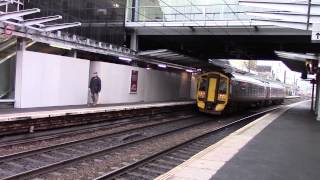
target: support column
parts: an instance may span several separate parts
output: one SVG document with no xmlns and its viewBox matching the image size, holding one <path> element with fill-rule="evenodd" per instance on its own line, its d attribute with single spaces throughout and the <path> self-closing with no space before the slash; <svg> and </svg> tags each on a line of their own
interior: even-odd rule
<svg viewBox="0 0 320 180">
<path fill-rule="evenodd" d="M 314 111 L 314 93 L 315 85 L 313 81 L 311 81 L 312 86 L 312 90 L 311 101 L 311 107 L 310 111 Z"/>
<path fill-rule="evenodd" d="M 139 0 L 133 0 L 132 3 L 132 18 L 131 20 L 132 22 L 139 21 L 139 3 L 140 5 Z"/>
<path fill-rule="evenodd" d="M 315 93 L 316 91 L 315 96 L 315 105 L 314 110 L 315 114 L 318 114 L 319 104 L 319 97 L 320 99 L 319 94 L 319 89 L 320 85 L 319 87 L 320 82 L 319 84 L 317 81 L 316 79 L 315 86 Z"/>
<path fill-rule="evenodd" d="M 320 96 L 320 74 L 318 73 L 316 77 L 316 111 L 315 111 L 317 116 L 316 120 L 319 121 L 320 121 L 320 106 L 319 102 L 320 104 L 320 98 L 319 100 Z"/>
<path fill-rule="evenodd" d="M 133 32 L 132 32 L 131 36 L 130 45 L 130 49 L 137 51 L 138 51 L 139 47 L 138 46 L 139 41 L 138 43 L 138 36 L 136 31 L 135 31 Z"/>
<path fill-rule="evenodd" d="M 15 85 L 15 103 L 14 107 L 17 108 L 21 108 L 22 103 L 21 105 L 22 87 L 22 81 L 23 59 L 23 54 L 26 49 L 26 42 L 24 38 L 18 38 L 17 41 L 17 47 L 16 64 L 16 68 Z"/>
</svg>

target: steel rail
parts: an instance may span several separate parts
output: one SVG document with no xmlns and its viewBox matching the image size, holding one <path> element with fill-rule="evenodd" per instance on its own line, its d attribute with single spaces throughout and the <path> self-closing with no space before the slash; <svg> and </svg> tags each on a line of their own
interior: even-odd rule
<svg viewBox="0 0 320 180">
<path fill-rule="evenodd" d="M 110 123 L 104 122 L 93 124 L 88 127 L 75 128 L 71 130 L 67 130 L 66 132 L 58 132 L 50 134 L 42 135 L 31 138 L 30 137 L 17 139 L 16 140 L 5 142 L 7 141 L 0 141 L 1 145 L 0 144 L 0 148 L 5 148 L 3 147 L 18 145 L 30 143 L 47 140 L 58 138 L 69 135 L 76 135 L 84 133 L 89 133 L 97 130 L 101 130 L 111 128 L 120 127 L 118 126 L 128 125 L 132 123 L 142 123 L 146 121 L 153 121 L 158 120 L 166 117 L 157 117 L 158 116 L 164 114 L 169 113 L 167 112 L 160 112 L 158 113 L 152 114 L 152 116 L 156 116 L 156 117 L 151 117 L 148 115 L 143 116 L 143 115 L 139 116 L 122 118 L 119 118 L 119 120 L 110 120 L 111 122 Z M 133 118 L 128 121 L 124 121 L 123 119 L 127 119 L 128 118 Z M 137 118 L 149 118 L 147 119 L 140 119 L 140 120 Z M 169 112 L 170 113 L 177 113 L 177 112 Z M 117 122 L 112 122 L 112 121 L 116 121 Z M 180 111 L 179 113 L 184 111 Z M 94 126 L 99 126 L 97 127 Z M 0 158 L 1 160 L 1 155 Z"/>
<path fill-rule="evenodd" d="M 133 128 L 134 129 L 129 129 L 113 133 L 110 133 L 94 137 L 78 140 L 70 141 L 68 142 L 46 147 L 35 149 L 20 152 L 7 155 L 3 156 L 0 156 L 0 163 L 1 163 L 12 160 L 34 155 L 62 148 L 64 148 L 72 146 L 76 144 L 86 143 L 106 138 L 114 136 L 121 134 L 126 133 L 137 131 L 143 129 L 159 126 L 179 121 L 183 121 L 187 119 L 193 118 L 195 117 L 181 117 L 183 118 L 178 118 L 174 120 L 170 121 L 161 122 L 141 127 Z"/>
<path fill-rule="evenodd" d="M 169 131 L 151 136 L 147 137 L 137 140 L 126 143 L 121 144 L 111 147 L 110 147 L 90 153 L 73 158 L 68 159 L 58 162 L 47 165 L 34 169 L 20 173 L 7 177 L 5 177 L 1 180 L 12 180 L 29 178 L 39 175 L 62 168 L 63 167 L 72 163 L 86 159 L 90 157 L 94 157 L 100 154 L 104 154 L 108 152 L 114 151 L 114 150 L 122 148 L 139 143 L 152 139 L 178 132 L 184 130 L 193 128 L 207 123 L 211 121 L 206 120 L 208 121 L 201 122 L 183 127 L 184 128 L 179 128 Z"/>
<path fill-rule="evenodd" d="M 147 163 L 165 155 L 171 152 L 181 148 L 186 145 L 190 144 L 200 139 L 205 137 L 222 131 L 225 130 L 225 129 L 252 119 L 263 115 L 272 111 L 280 109 L 280 108 L 284 106 L 280 106 L 275 108 L 270 109 L 260 112 L 248 116 L 232 122 L 206 133 L 193 138 L 187 141 L 181 143 L 175 146 L 171 147 L 159 152 L 149 156 L 141 160 L 125 166 L 121 168 L 107 173 L 95 178 L 95 180 L 109 179 L 113 179 L 126 173 L 131 171 L 132 170 L 140 167 Z"/>
</svg>

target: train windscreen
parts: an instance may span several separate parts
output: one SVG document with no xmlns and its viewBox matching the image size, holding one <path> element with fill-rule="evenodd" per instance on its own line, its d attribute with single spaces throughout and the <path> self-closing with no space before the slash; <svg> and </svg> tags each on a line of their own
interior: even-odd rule
<svg viewBox="0 0 320 180">
<path fill-rule="evenodd" d="M 219 94 L 226 94 L 227 92 L 227 79 L 223 77 L 221 77 L 219 83 Z"/>
<path fill-rule="evenodd" d="M 208 85 L 208 80 L 206 79 L 201 79 L 199 87 L 199 91 L 207 91 Z"/>
</svg>

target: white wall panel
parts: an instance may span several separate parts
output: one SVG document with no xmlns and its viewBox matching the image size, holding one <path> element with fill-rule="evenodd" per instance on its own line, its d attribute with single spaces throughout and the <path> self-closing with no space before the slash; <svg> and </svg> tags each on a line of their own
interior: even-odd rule
<svg viewBox="0 0 320 180">
<path fill-rule="evenodd" d="M 89 60 L 84 60 L 61 56 L 47 54 L 27 51 L 23 52 L 22 66 L 20 70 L 22 74 L 22 78 L 20 82 L 21 86 L 21 95 L 19 96 L 20 100 L 16 107 L 24 108 L 31 107 L 62 106 L 67 105 L 72 105 L 87 104 L 89 68 L 90 64 Z"/>
<path fill-rule="evenodd" d="M 196 76 L 192 76 L 191 79 L 190 95 L 191 99 L 194 99 L 195 101 L 196 97 L 197 85 L 197 80 Z"/>
<path fill-rule="evenodd" d="M 92 61 L 90 69 L 90 76 L 97 71 L 102 81 L 102 89 L 100 95 L 99 103 L 114 103 L 137 102 L 167 101 L 175 100 L 180 99 L 190 99 L 190 75 L 186 73 L 179 74 L 162 71 L 148 70 L 141 68 L 129 66 L 100 62 Z M 138 92 L 135 94 L 130 94 L 129 90 L 131 79 L 131 71 L 136 69 L 139 73 L 138 78 Z"/>
<path fill-rule="evenodd" d="M 17 81 L 18 85 L 20 89 L 16 95 L 17 99 L 16 108 L 41 107 L 54 106 L 77 105 L 86 104 L 88 101 L 88 85 L 94 71 L 98 73 L 102 81 L 102 88 L 99 103 L 104 104 L 115 103 L 138 102 L 167 101 L 182 99 L 190 99 L 190 93 L 191 83 L 190 74 L 186 73 L 176 73 L 152 70 L 147 70 L 143 68 L 100 62 L 84 60 L 61 56 L 32 52 L 28 51 L 24 51 L 22 55 L 22 61 L 17 73 L 22 73 L 21 80 Z M 139 73 L 138 78 L 138 90 L 136 94 L 130 94 L 129 91 L 131 80 L 131 71 L 136 69 Z"/>
</svg>

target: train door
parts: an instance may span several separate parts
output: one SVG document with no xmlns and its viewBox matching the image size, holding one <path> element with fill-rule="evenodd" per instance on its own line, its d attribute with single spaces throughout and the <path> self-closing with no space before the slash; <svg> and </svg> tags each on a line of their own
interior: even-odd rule
<svg viewBox="0 0 320 180">
<path fill-rule="evenodd" d="M 224 110 L 228 102 L 229 96 L 229 79 L 227 77 L 221 76 L 219 80 L 218 95 L 217 104 L 215 110 L 218 112 L 220 112 Z"/>
<path fill-rule="evenodd" d="M 206 110 L 213 110 L 214 112 L 217 101 L 218 95 L 218 93 L 219 75 L 210 75 L 208 78 L 208 88 L 207 93 L 206 106 Z"/>
<path fill-rule="evenodd" d="M 208 92 L 207 101 L 210 102 L 214 102 L 216 101 L 217 85 L 218 79 L 214 77 L 210 77 L 209 80 L 209 85 Z"/>
<path fill-rule="evenodd" d="M 209 75 L 211 76 L 204 76 L 200 79 L 198 91 L 198 107 L 204 109 L 213 109 L 213 103 L 215 103 L 217 98 L 217 90 L 218 92 L 217 85 L 219 80 L 219 76 L 215 76 Z"/>
<path fill-rule="evenodd" d="M 206 101 L 208 88 L 209 84 L 207 76 L 202 76 L 199 81 L 198 84 L 197 102 L 198 107 L 204 109 L 205 107 L 205 103 Z"/>
</svg>

